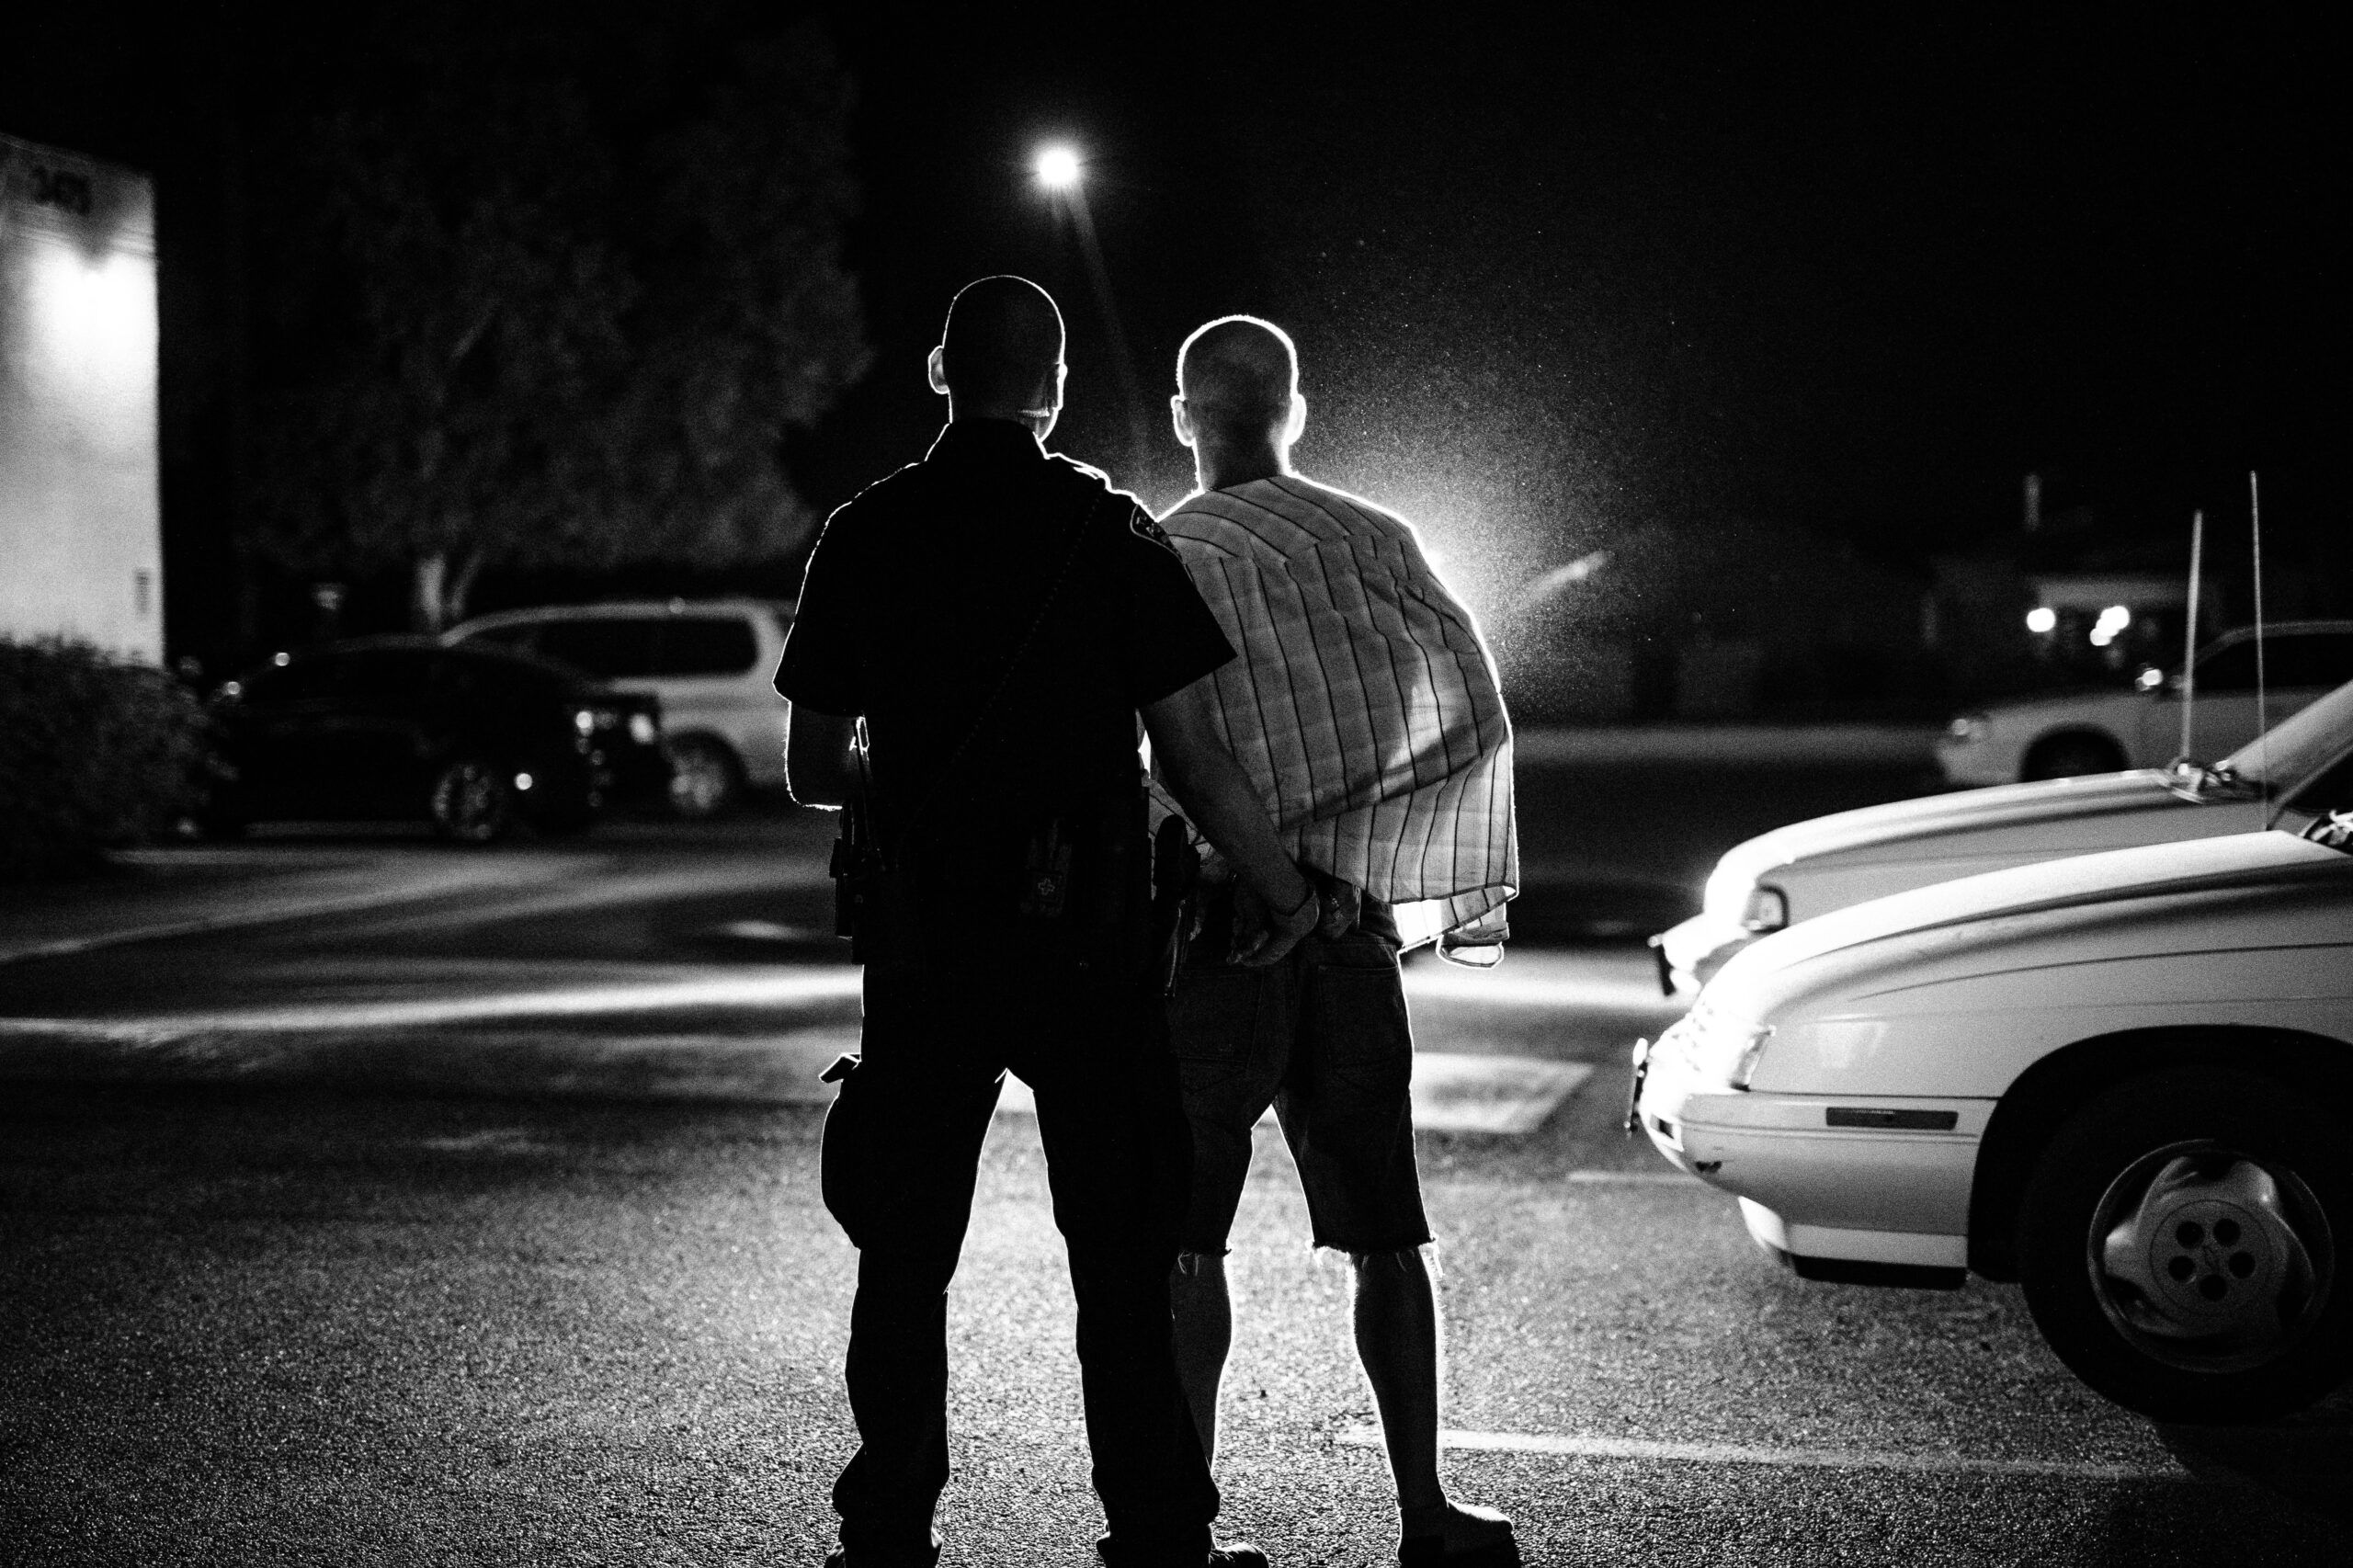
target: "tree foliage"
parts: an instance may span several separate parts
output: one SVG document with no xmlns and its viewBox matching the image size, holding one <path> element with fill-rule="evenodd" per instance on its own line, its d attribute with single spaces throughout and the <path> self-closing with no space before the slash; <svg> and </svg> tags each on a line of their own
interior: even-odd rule
<svg viewBox="0 0 2353 1568">
<path fill-rule="evenodd" d="M 0 638 L 0 883 L 83 869 L 96 862 L 105 846 L 160 836 L 198 802 L 195 787 L 203 746 L 204 715 L 192 695 L 156 669 L 118 658 L 86 643 L 48 639 L 27 642 Z"/>
<path fill-rule="evenodd" d="M 601 19 L 577 11 L 539 28 L 478 21 L 466 7 L 402 8 L 360 40 L 364 70 L 288 116 L 298 146 L 270 237 L 289 287 L 274 291 L 264 355 L 268 389 L 256 406 L 252 545 L 297 571 L 413 570 L 421 628 L 460 614 L 474 574 L 488 562 L 599 568 L 654 559 L 710 565 L 788 552 L 814 522 L 780 466 L 783 431 L 813 423 L 867 365 L 859 307 L 840 244 L 854 201 L 847 143 L 849 82 L 823 35 L 810 25 L 745 43 L 691 6 L 656 24 L 621 7 Z"/>
</svg>

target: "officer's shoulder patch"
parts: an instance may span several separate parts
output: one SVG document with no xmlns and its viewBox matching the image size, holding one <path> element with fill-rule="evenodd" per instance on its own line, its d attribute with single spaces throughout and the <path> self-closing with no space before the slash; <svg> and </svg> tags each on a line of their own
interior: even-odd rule
<svg viewBox="0 0 2353 1568">
<path fill-rule="evenodd" d="M 1139 506 L 1132 511 L 1129 526 L 1130 531 L 1137 537 L 1157 545 L 1173 555 L 1177 553 L 1168 533 Z"/>
</svg>

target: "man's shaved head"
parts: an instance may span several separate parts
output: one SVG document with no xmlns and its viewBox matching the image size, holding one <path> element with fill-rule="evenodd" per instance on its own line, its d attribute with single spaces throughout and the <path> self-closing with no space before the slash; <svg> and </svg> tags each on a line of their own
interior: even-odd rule
<svg viewBox="0 0 2353 1568">
<path fill-rule="evenodd" d="M 1181 347 L 1177 370 L 1178 389 L 1198 431 L 1216 441 L 1238 444 L 1266 441 L 1270 427 L 1286 420 L 1297 390 L 1297 357 L 1291 338 L 1273 324 L 1245 314 L 1214 320 L 1195 331 Z"/>
<path fill-rule="evenodd" d="M 1056 369 L 1063 362 L 1064 327 L 1056 304 L 1042 289 L 1022 278 L 999 274 L 970 283 L 953 298 L 941 340 L 941 375 L 955 395 L 975 405 L 1024 409 L 1037 406 L 1042 387 L 1050 399 Z"/>
</svg>

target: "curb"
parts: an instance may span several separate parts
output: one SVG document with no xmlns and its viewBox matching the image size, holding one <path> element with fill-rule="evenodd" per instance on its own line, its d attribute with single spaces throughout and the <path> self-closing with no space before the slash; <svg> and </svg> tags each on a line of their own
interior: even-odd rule
<svg viewBox="0 0 2353 1568">
<path fill-rule="evenodd" d="M 1531 767 L 1660 765 L 1822 767 L 1850 765 L 1933 767 L 1936 764 L 1935 743 L 1943 733 L 1939 727 L 1883 724 L 1832 724 L 1791 727 L 1751 725 L 1699 726 L 1533 727 L 1515 732 L 1515 761 Z"/>
</svg>

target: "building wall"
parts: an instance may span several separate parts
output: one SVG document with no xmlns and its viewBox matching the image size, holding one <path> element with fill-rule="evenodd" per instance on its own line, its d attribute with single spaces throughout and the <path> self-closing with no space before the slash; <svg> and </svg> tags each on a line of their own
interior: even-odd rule
<svg viewBox="0 0 2353 1568">
<path fill-rule="evenodd" d="M 163 632 L 157 435 L 157 312 L 153 191 L 144 176 L 82 155 L 0 136 L 0 637 L 71 636 L 149 662 L 161 661 Z"/>
</svg>

